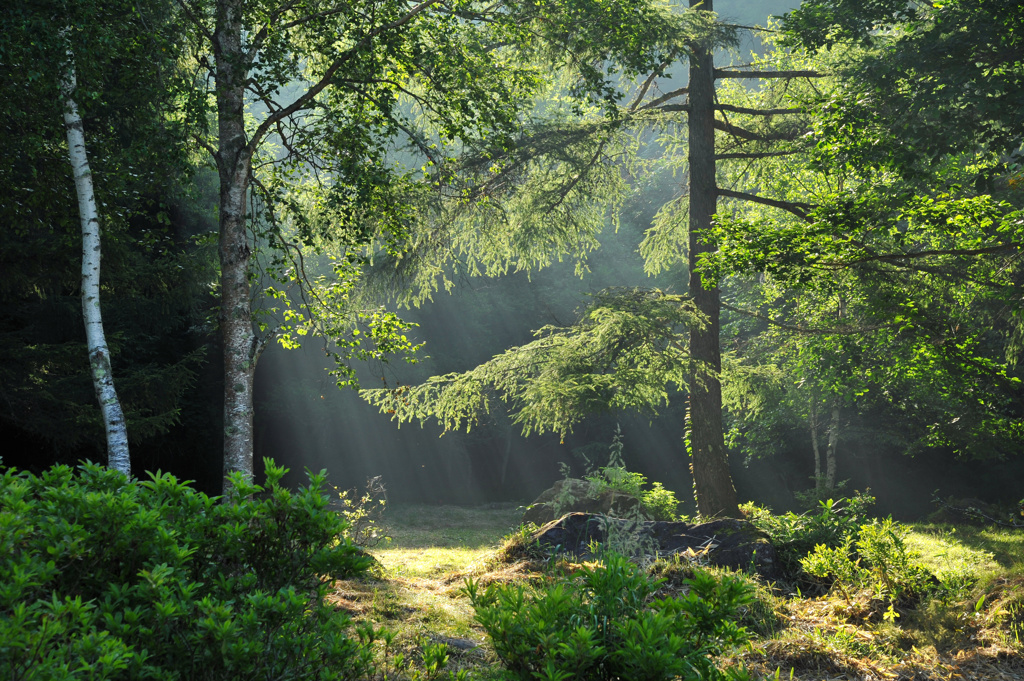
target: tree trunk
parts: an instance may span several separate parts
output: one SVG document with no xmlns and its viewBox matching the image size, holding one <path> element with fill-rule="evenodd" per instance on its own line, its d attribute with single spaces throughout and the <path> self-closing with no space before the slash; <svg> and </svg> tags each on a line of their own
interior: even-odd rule
<svg viewBox="0 0 1024 681">
<path fill-rule="evenodd" d="M 814 477 L 816 490 L 821 490 L 823 482 L 821 470 L 821 457 L 818 434 L 818 415 L 813 396 L 810 402 L 810 426 L 811 438 L 814 456 Z"/>
<path fill-rule="evenodd" d="M 219 320 L 224 354 L 224 475 L 239 471 L 250 481 L 253 477 L 253 384 L 256 356 L 256 341 L 251 318 L 249 273 L 250 251 L 246 231 L 248 190 L 251 178 L 251 151 L 247 145 L 244 123 L 244 86 L 248 71 L 242 43 L 241 0 L 218 0 L 216 26 L 213 43 L 216 72 L 218 122 L 218 148 L 215 156 L 220 181 L 219 230 L 219 257 L 221 269 L 221 303 Z"/>
<path fill-rule="evenodd" d="M 826 478 L 825 483 L 826 489 L 831 490 L 835 488 L 836 470 L 836 451 L 839 437 L 840 423 L 840 408 L 837 403 L 832 409 L 827 449 L 826 454 Z"/>
<path fill-rule="evenodd" d="M 714 125 L 714 77 L 713 54 L 707 46 L 694 44 L 690 61 L 689 80 L 690 113 L 688 130 L 689 150 L 689 290 L 697 308 L 708 318 L 705 328 L 690 328 L 690 353 L 696 367 L 690 386 L 691 462 L 698 512 L 705 517 L 723 516 L 738 517 L 739 512 L 724 442 L 720 377 L 721 363 L 719 341 L 720 293 L 718 287 L 705 288 L 695 267 L 701 255 L 710 249 L 701 242 L 702 235 L 710 229 L 717 202 Z M 690 6 L 712 11 L 712 0 L 690 0 Z"/>
<path fill-rule="evenodd" d="M 77 86 L 73 55 L 69 47 L 67 53 L 68 61 L 61 80 L 61 91 L 64 107 L 64 119 L 70 160 L 75 183 L 82 233 L 82 305 L 91 373 L 105 428 L 109 467 L 130 477 L 131 470 L 125 417 L 114 386 L 110 358 L 101 315 L 100 292 L 101 234 L 90 168 L 87 157 L 83 123 L 73 96 Z"/>
</svg>

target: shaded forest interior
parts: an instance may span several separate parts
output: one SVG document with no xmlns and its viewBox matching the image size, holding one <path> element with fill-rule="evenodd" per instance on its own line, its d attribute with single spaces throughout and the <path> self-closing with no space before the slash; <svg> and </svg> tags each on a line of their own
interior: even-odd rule
<svg viewBox="0 0 1024 681">
<path fill-rule="evenodd" d="M 188 155 L 168 125 L 154 133 L 152 112 L 179 104 L 184 94 L 153 93 L 151 110 L 118 87 L 118 72 L 96 75 L 85 62 L 81 78 L 96 77 L 103 95 L 87 105 L 86 127 L 93 136 L 101 205 L 108 210 L 103 260 L 106 320 L 129 426 L 135 472 L 167 470 L 209 492 L 219 491 L 224 469 L 224 347 L 218 334 L 217 227 L 220 214 L 217 173 Z M 326 469 L 336 487 L 359 488 L 367 478 L 381 475 L 393 502 L 478 504 L 503 501 L 528 502 L 567 472 L 578 476 L 603 463 L 619 428 L 625 466 L 677 492 L 687 513 L 694 512 L 690 463 L 685 454 L 687 393 L 673 388 L 656 415 L 621 409 L 587 416 L 568 434 L 521 435 L 512 415 L 493 408 L 470 432 L 446 431 L 434 422 L 396 426 L 394 420 L 347 388 L 338 390 L 318 341 L 307 337 L 301 350 L 269 344 L 255 370 L 252 447 L 258 478 L 264 456 L 291 469 L 287 483 L 301 485 L 305 469 Z M 0 216 L 10 228 L 0 229 L 0 398 L 0 441 L 4 465 L 39 472 L 53 463 L 106 460 L 101 425 L 88 373 L 79 299 L 77 220 L 58 118 L 61 104 L 32 89 L 22 98 L 7 91 L 3 119 L 13 146 L 0 173 L 6 191 Z M 1022 442 L 1020 368 L 1008 358 L 1020 349 L 1019 314 L 1005 309 L 1008 297 L 979 305 L 976 356 L 980 386 L 998 385 L 1002 391 L 989 413 L 964 415 L 974 429 L 1011 422 L 1002 432 L 981 434 L 968 453 L 945 434 L 962 416 L 951 407 L 938 419 L 907 425 L 928 395 L 901 400 L 852 370 L 834 405 L 838 494 L 871 488 L 881 513 L 914 520 L 934 510 L 933 495 L 1009 503 L 1020 499 L 1024 459 L 1006 453 Z M 464 372 L 534 338 L 541 326 L 570 327 L 598 291 L 619 287 L 652 287 L 685 295 L 689 273 L 678 267 L 655 276 L 646 274 L 640 247 L 666 205 L 686 195 L 682 161 L 654 172 L 621 203 L 618 228 L 608 219 L 580 277 L 572 254 L 549 267 L 492 277 L 463 276 L 451 262 L 445 264 L 455 286 L 416 308 L 387 307 L 415 325 L 411 341 L 425 343 L 418 365 L 353 362 L 362 388 L 400 388 L 451 372 Z M 739 497 L 783 511 L 800 507 L 793 493 L 813 488 L 819 417 L 811 406 L 812 430 L 796 406 L 754 436 L 753 417 L 725 411 L 730 434 L 729 464 Z M 732 27 L 760 24 L 801 4 L 784 0 L 761 3 L 719 0 L 714 8 Z M 1019 194 L 1018 153 L 974 178 L 978 197 Z M 721 351 L 741 357 L 767 327 L 724 311 Z M 726 280 L 726 298 L 755 308 L 764 274 Z M 715 53 L 723 64 L 745 60 L 752 49 L 763 55 L 766 47 L 747 30 L 737 44 Z M 662 90 L 688 86 L 685 70 L 661 68 Z M 262 222 L 252 228 L 254 251 L 274 238 L 273 230 Z M 951 301 L 931 302 L 967 310 L 983 295 L 969 292 Z M 646 152 L 665 143 L 656 141 L 659 122 L 640 136 Z M 938 348 L 961 332 L 958 324 L 948 336 L 920 342 Z M 718 181 L 744 179 L 755 171 L 728 170 Z M 145 58 L 134 54 L 113 61 L 126 70 Z M 753 98 L 762 85 L 722 93 Z M 273 192 L 262 187 L 249 199 L 254 207 Z M 741 138 L 736 125 L 721 121 L 718 129 Z M 790 386 L 810 384 L 807 376 L 785 376 Z M 764 349 L 754 362 L 771 367 L 775 361 Z M 958 262 L 963 282 L 980 274 Z M 839 353 L 850 367 L 859 361 L 848 348 Z M 872 361 L 882 366 L 886 349 L 875 348 Z M 265 255 L 253 269 L 278 267 Z M 780 140 L 789 132 L 773 130 L 765 139 Z M 875 293 L 885 287 L 871 280 L 863 287 Z M 718 104 L 737 117 L 744 107 Z M 836 319 L 848 314 L 841 294 Z M 799 304 L 788 301 L 775 308 L 793 311 Z M 989 288 L 1020 286 L 1000 280 Z M 846 334 L 845 320 L 832 330 Z"/>
</svg>

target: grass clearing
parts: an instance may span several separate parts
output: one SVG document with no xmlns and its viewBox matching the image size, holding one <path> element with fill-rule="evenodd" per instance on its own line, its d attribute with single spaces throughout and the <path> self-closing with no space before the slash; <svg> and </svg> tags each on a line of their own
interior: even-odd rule
<svg viewBox="0 0 1024 681">
<path fill-rule="evenodd" d="M 762 612 L 751 612 L 745 619 L 755 634 L 750 647 L 735 654 L 730 663 L 745 666 L 756 679 L 787 678 L 805 681 L 885 679 L 1024 681 L 1024 533 L 1019 530 L 917 523 L 906 540 L 925 566 L 938 575 L 963 576 L 965 586 L 960 596 L 929 600 L 902 612 L 895 622 L 880 621 L 866 595 L 850 604 L 837 597 L 810 598 L 769 593 L 766 586 L 759 601 Z M 498 664 L 462 590 L 466 575 L 482 581 L 528 581 L 539 576 L 528 563 L 505 565 L 494 560 L 500 541 L 518 526 L 522 511 L 511 505 L 472 508 L 416 505 L 389 508 L 385 520 L 393 541 L 371 551 L 384 568 L 380 579 L 340 582 L 332 599 L 357 619 L 395 632 L 394 649 L 414 661 L 411 671 L 415 671 L 426 642 L 448 643 L 450 672 L 466 671 L 469 679 L 498 679 Z M 410 672 L 388 678 L 414 678 Z"/>
<path fill-rule="evenodd" d="M 486 679 L 494 670 L 483 632 L 473 619 L 473 611 L 461 590 L 464 581 L 460 576 L 486 573 L 502 538 L 519 524 L 521 512 L 513 503 L 480 507 L 416 505 L 389 506 L 383 521 L 392 540 L 369 551 L 382 565 L 382 578 L 367 580 L 349 580 L 337 583 L 332 599 L 338 605 L 351 613 L 357 622 L 368 622 L 396 633 L 395 650 L 415 661 L 425 642 L 448 644 L 450 671 L 468 670 L 474 679 Z"/>
<path fill-rule="evenodd" d="M 1017 574 L 1024 574 L 1024 531 L 1010 528 L 925 523 L 911 524 L 912 532 L 907 539 L 912 548 L 920 553 L 922 562 L 935 572 L 952 569 L 970 571 L 980 578 L 986 574 L 1006 571 Z"/>
</svg>

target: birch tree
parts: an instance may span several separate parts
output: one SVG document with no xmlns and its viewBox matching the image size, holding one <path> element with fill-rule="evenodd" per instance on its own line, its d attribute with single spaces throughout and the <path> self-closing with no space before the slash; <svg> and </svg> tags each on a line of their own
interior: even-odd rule
<svg viewBox="0 0 1024 681">
<path fill-rule="evenodd" d="M 0 15 L 0 124 L 9 143 L 0 166 L 0 213 L 4 226 L 0 247 L 0 269 L 4 274 L 0 381 L 8 407 L 2 428 L 59 458 L 72 455 L 103 459 L 107 442 L 111 417 L 100 408 L 109 401 L 96 394 L 89 359 L 97 359 L 100 378 L 110 381 L 109 362 L 116 369 L 116 392 L 128 429 L 136 474 L 146 463 L 140 452 L 163 445 L 161 437 L 179 423 L 186 395 L 195 384 L 204 351 L 188 328 L 201 325 L 209 262 L 171 230 L 171 202 L 192 170 L 178 116 L 172 115 L 178 46 L 173 12 L 163 0 L 124 3 L 119 0 L 13 0 Z M 100 290 L 107 345 L 94 344 Z M 91 349 L 70 327 L 82 329 L 79 310 L 86 322 Z M 128 473 L 126 455 L 115 466 Z M 124 435 L 124 422 L 113 429 Z"/>
<path fill-rule="evenodd" d="M 68 45 L 67 56 L 60 83 L 60 92 L 64 108 L 64 117 L 69 157 L 74 177 L 82 235 L 81 298 L 91 374 L 105 429 L 109 467 L 131 476 L 131 471 L 126 420 L 114 384 L 111 363 L 102 320 L 100 295 L 101 229 L 87 153 L 84 127 L 74 96 L 77 85 L 73 53 Z M 66 28 L 61 34 L 66 43 Z"/>
</svg>

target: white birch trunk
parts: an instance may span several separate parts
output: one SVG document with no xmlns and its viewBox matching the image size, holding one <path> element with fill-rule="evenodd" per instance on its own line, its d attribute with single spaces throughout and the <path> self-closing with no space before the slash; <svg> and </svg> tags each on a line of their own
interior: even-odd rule
<svg viewBox="0 0 1024 681">
<path fill-rule="evenodd" d="M 82 304 L 91 373 L 105 428 L 108 454 L 108 466 L 130 477 L 131 470 L 125 417 L 114 387 L 109 352 L 105 337 L 101 314 L 100 289 L 101 233 L 90 169 L 87 157 L 83 124 L 73 97 L 77 85 L 73 57 L 69 47 L 68 61 L 61 79 L 61 91 L 64 107 L 64 117 L 70 161 L 73 171 L 82 231 Z"/>
</svg>

